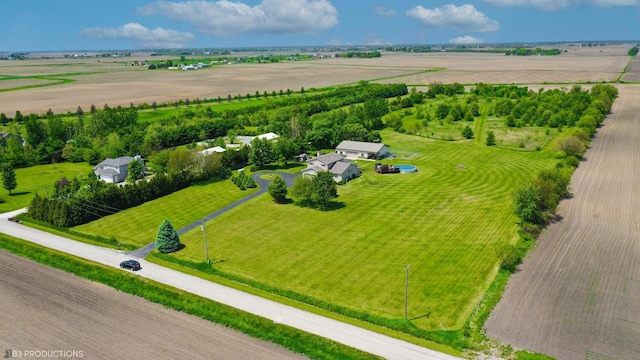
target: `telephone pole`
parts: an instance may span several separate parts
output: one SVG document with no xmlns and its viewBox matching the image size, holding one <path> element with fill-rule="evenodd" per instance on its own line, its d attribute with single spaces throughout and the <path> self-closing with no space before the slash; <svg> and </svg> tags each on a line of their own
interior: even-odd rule
<svg viewBox="0 0 640 360">
<path fill-rule="evenodd" d="M 201 225 L 201 231 L 203 232 L 204 244 L 205 251 L 207 263 L 211 263 L 210 259 L 209 258 L 207 242 L 206 235 L 205 223 L 205 219 L 203 217 Z"/>
<path fill-rule="evenodd" d="M 411 265 L 409 263 L 406 267 L 405 287 L 405 299 L 404 312 L 404 316 L 405 320 L 408 320 L 408 294 L 409 274 L 409 270 Z"/>
</svg>

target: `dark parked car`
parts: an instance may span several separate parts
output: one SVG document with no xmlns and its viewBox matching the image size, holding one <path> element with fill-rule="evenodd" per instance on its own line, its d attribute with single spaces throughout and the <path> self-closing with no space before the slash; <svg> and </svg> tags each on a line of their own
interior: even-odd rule
<svg viewBox="0 0 640 360">
<path fill-rule="evenodd" d="M 134 271 L 141 269 L 140 263 L 138 261 L 134 260 L 126 260 L 120 263 L 120 267 L 124 269 L 128 269 Z"/>
</svg>

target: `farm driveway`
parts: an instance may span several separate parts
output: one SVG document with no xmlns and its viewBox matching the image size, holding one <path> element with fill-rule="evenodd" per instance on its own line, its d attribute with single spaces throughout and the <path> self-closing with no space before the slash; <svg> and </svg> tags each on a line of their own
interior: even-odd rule
<svg viewBox="0 0 640 360">
<path fill-rule="evenodd" d="M 503 297 L 486 323 L 486 335 L 519 348 L 529 349 L 563 359 L 638 359 L 640 352 L 640 215 L 638 208 L 640 200 L 640 85 L 619 85 L 620 97 L 615 101 L 612 111 L 598 132 L 586 154 L 586 158 L 573 175 L 571 186 L 573 198 L 562 201 L 558 210 L 562 220 L 552 225 L 540 236 L 537 247 L 524 262 L 517 273 L 511 278 Z"/>
<path fill-rule="evenodd" d="M 348 324 L 321 316 L 230 288 L 140 259 L 142 269 L 135 272 L 135 274 L 218 302 L 267 319 L 336 341 L 343 344 L 389 359 L 453 360 L 458 358 Z M 0 214 L 0 232 L 53 249 L 109 266 L 118 268 L 121 261 L 130 258 L 130 255 L 115 250 L 78 242 L 16 223 L 7 220 L 22 210 L 10 213 Z"/>
<path fill-rule="evenodd" d="M 206 222 L 262 194 L 268 190 L 268 185 L 271 180 L 263 179 L 259 176 L 267 175 L 271 176 L 276 174 L 281 176 L 285 181 L 289 187 L 292 186 L 294 181 L 301 174 L 293 174 L 278 172 L 262 172 L 251 175 L 252 177 L 259 187 L 258 191 L 238 200 L 235 202 L 206 216 L 203 220 Z M 145 258 L 155 247 L 155 242 L 153 242 L 141 248 L 128 253 L 130 256 L 138 258 Z M 202 221 L 197 221 L 177 230 L 177 234 L 181 235 L 201 225 Z"/>
</svg>

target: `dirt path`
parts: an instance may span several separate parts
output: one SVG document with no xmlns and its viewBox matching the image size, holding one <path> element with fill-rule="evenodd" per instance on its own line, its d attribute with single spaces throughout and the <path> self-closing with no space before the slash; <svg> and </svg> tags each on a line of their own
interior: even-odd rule
<svg viewBox="0 0 640 360">
<path fill-rule="evenodd" d="M 171 310 L 145 300 L 40 264 L 0 251 L 0 355 L 4 356 L 7 350 L 19 352 L 26 358 L 49 358 L 57 356 L 37 356 L 44 351 L 63 350 L 66 355 L 58 358 L 113 359 L 125 358 L 147 359 L 305 359 L 300 355 L 294 354 L 273 344 L 255 339 L 194 316 Z M 35 352 L 34 356 L 28 355 L 29 350 Z"/>
<path fill-rule="evenodd" d="M 640 227 L 640 214 L 637 210 L 640 196 L 640 85 L 620 85 L 620 96 L 614 104 L 612 112 L 598 133 L 586 155 L 587 160 L 580 165 L 572 179 L 571 190 L 574 197 L 560 203 L 559 213 L 564 220 L 550 226 L 540 238 L 538 246 L 512 278 L 503 297 L 486 324 L 487 334 L 513 346 L 541 352 L 562 359 L 637 359 L 640 352 Z"/>
</svg>

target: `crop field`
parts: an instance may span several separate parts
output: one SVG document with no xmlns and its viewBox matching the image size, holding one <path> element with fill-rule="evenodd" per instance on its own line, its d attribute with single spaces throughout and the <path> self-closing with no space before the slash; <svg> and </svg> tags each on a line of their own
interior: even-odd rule
<svg viewBox="0 0 640 360">
<path fill-rule="evenodd" d="M 548 354 L 561 359 L 637 359 L 640 349 L 640 253 L 638 229 L 640 218 L 637 208 L 640 198 L 638 183 L 640 143 L 638 142 L 640 114 L 640 107 L 637 100 L 640 96 L 640 85 L 623 85 L 618 87 L 620 95 L 614 104 L 612 112 L 595 138 L 586 154 L 586 159 L 574 173 L 571 186 L 573 197 L 561 202 L 559 212 L 563 220 L 551 225 L 540 237 L 538 246 L 512 278 L 503 297 L 486 324 L 486 334 L 514 346 Z"/>
<path fill-rule="evenodd" d="M 501 120 L 484 115 L 473 122 L 439 123 L 434 119 L 424 130 L 410 109 L 403 125 L 408 133 L 433 132 L 416 136 L 383 130 L 382 139 L 398 157 L 385 163 L 417 165 L 418 173 L 377 175 L 372 161 L 357 161 L 364 175 L 338 188 L 339 196 L 331 210 L 321 211 L 292 203 L 276 205 L 266 193 L 206 223 L 209 254 L 217 271 L 300 295 L 368 316 L 403 324 L 406 268 L 409 264 L 408 317 L 417 328 L 429 331 L 461 329 L 499 270 L 495 247 L 516 241 L 517 219 L 512 210 L 512 190 L 522 182 L 555 165 L 553 142 L 560 136 L 555 128 L 507 128 Z M 512 278 L 503 299 L 486 325 L 487 335 L 514 346 L 567 359 L 634 359 L 640 336 L 640 254 L 637 231 L 638 175 L 638 132 L 640 84 L 617 84 L 621 95 L 572 179 L 572 198 L 560 203 L 560 219 L 543 233 L 538 246 Z M 168 103 L 183 99 L 207 99 L 284 90 L 317 89 L 362 81 L 409 84 L 421 90 L 433 82 L 521 84 L 533 90 L 617 81 L 629 61 L 626 44 L 588 48 L 570 46 L 559 56 L 508 57 L 502 54 L 464 53 L 385 53 L 377 59 L 327 59 L 290 63 L 222 65 L 195 71 L 148 70 L 108 59 L 0 61 L 0 111 L 11 117 L 16 112 L 74 112 L 80 104 L 86 113 L 91 106 Z M 73 229 L 84 233 L 117 238 L 119 242 L 143 247 L 154 240 L 159 224 L 167 217 L 177 230 L 255 191 L 240 191 L 228 180 L 192 187 Z M 53 182 L 61 176 L 73 177 L 89 172 L 91 167 L 85 163 L 49 165 L 17 170 L 18 187 L 13 197 L 0 188 L 0 212 L 27 206 L 35 192 L 52 191 Z M 171 256 L 196 263 L 204 261 L 203 235 L 198 227 L 180 236 L 185 248 Z M 634 83 L 640 71 L 638 59 L 632 59 L 621 81 Z M 465 123 L 474 127 L 475 140 L 445 141 L 433 139 L 458 140 Z M 487 130 L 496 133 L 497 147 L 483 146 Z M 160 112 L 141 111 L 140 121 L 156 121 Z M 50 79 L 65 79 L 62 83 L 43 87 Z M 241 106 L 223 101 L 219 108 Z M 162 115 L 183 110 L 166 108 Z"/>
<path fill-rule="evenodd" d="M 27 77 L 53 75 L 74 81 L 57 85 L 0 92 L 0 110 L 9 116 L 19 110 L 23 113 L 45 113 L 50 107 L 55 113 L 75 111 L 79 105 L 86 111 L 93 104 L 100 108 L 107 102 L 110 106 L 149 103 L 172 103 L 178 99 L 212 98 L 250 94 L 290 89 L 297 92 L 301 89 L 320 88 L 364 80 L 394 83 L 403 82 L 412 85 L 427 85 L 432 82 L 471 84 L 479 83 L 534 84 L 592 83 L 616 80 L 627 64 L 629 45 L 611 45 L 601 47 L 587 48 L 567 46 L 567 51 L 558 56 L 508 57 L 502 54 L 462 53 L 428 53 L 418 54 L 384 53 L 381 58 L 366 59 L 329 58 L 311 61 L 268 64 L 246 64 L 224 65 L 193 71 L 148 70 L 144 67 L 128 66 L 120 59 L 73 59 L 6 61 L 0 62 L 0 89 L 11 88 L 2 84 L 4 76 L 18 76 Z M 129 62 L 135 58 L 124 58 Z"/>
</svg>

